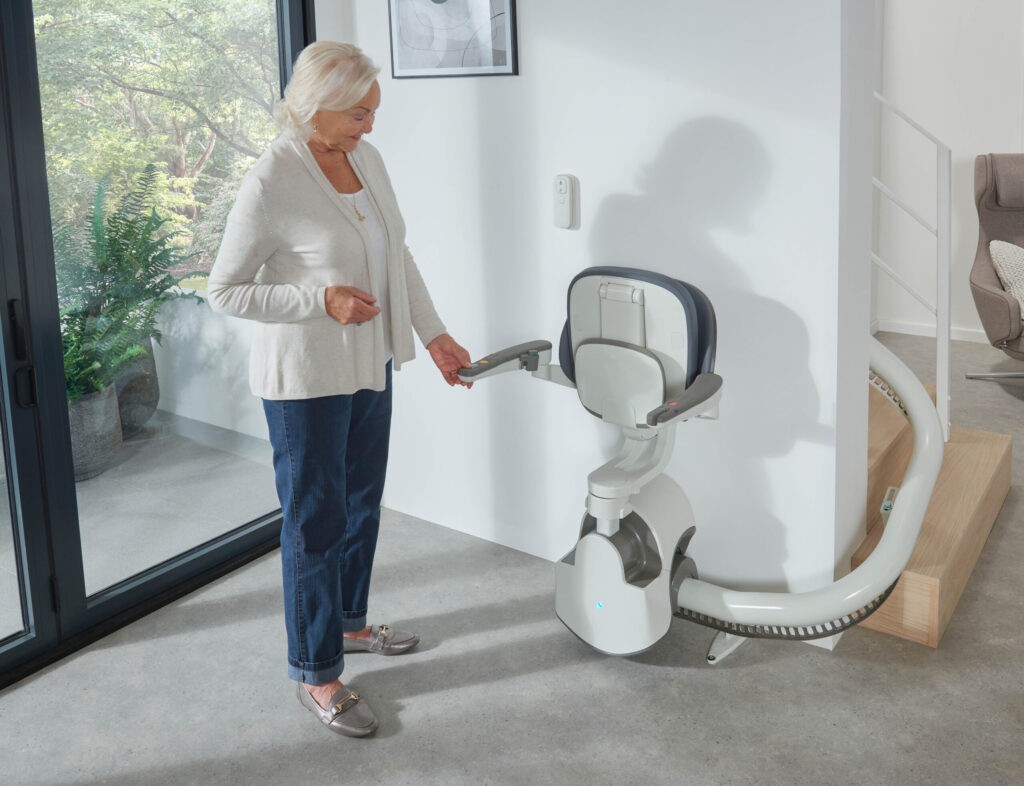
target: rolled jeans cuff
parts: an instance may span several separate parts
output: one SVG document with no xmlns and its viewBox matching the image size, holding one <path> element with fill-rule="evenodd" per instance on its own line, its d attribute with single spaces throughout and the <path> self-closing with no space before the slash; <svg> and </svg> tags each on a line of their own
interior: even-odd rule
<svg viewBox="0 0 1024 786">
<path fill-rule="evenodd" d="M 363 630 L 366 626 L 367 614 L 367 610 L 363 610 L 354 612 L 342 612 L 342 627 L 343 633 L 353 633 Z"/>
<path fill-rule="evenodd" d="M 288 664 L 288 677 L 293 680 L 311 685 L 322 685 L 339 678 L 343 670 L 343 653 L 339 653 L 336 657 L 326 661 L 306 663 L 289 659 Z"/>
</svg>

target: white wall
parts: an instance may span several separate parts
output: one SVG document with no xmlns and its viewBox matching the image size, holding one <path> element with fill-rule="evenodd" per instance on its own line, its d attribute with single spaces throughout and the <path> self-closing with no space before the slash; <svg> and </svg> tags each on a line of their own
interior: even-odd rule
<svg viewBox="0 0 1024 786">
<path fill-rule="evenodd" d="M 882 93 L 952 148 L 952 325 L 954 338 L 986 342 L 970 293 L 968 279 L 977 244 L 977 217 L 973 197 L 973 164 L 976 154 L 1022 151 L 1022 103 L 1024 99 L 1024 0 L 991 0 L 969 3 L 958 0 L 886 0 L 885 6 Z M 881 178 L 932 223 L 935 215 L 935 149 L 898 121 L 884 121 L 881 157 Z M 935 238 L 887 202 L 881 204 L 878 243 L 879 255 L 934 301 Z M 880 329 L 934 336 L 934 316 L 884 274 L 878 275 L 874 315 Z"/>
<path fill-rule="evenodd" d="M 837 319 L 839 356 L 837 389 L 835 551 L 837 577 L 848 572 L 851 558 L 866 534 L 867 428 L 868 389 L 864 377 L 868 362 L 872 266 L 866 262 L 870 254 L 873 213 L 871 174 L 876 154 L 874 142 L 876 134 L 872 113 L 873 88 L 879 72 L 878 29 L 881 22 L 880 0 L 871 3 L 853 0 L 842 4 L 841 69 L 842 91 L 840 134 L 840 206 Z"/>
<path fill-rule="evenodd" d="M 865 464 L 866 409 L 859 394 L 838 398 L 841 372 L 863 381 L 867 345 L 848 329 L 857 313 L 867 328 L 868 286 L 843 272 L 870 228 L 869 211 L 848 211 L 863 229 L 840 235 L 840 210 L 865 190 L 842 181 L 866 176 L 869 169 L 841 170 L 841 158 L 868 155 L 866 137 L 841 137 L 841 57 L 870 50 L 870 25 L 851 25 L 856 46 L 841 40 L 842 11 L 872 4 L 817 0 L 686 2 L 588 0 L 518 0 L 520 77 L 391 80 L 387 4 L 322 2 L 316 9 L 319 38 L 355 40 L 382 68 L 383 101 L 371 140 L 385 156 L 407 220 L 409 242 L 449 330 L 477 356 L 526 339 L 557 338 L 565 317 L 565 289 L 573 274 L 592 264 L 643 266 L 690 281 L 709 293 L 719 317 L 718 368 L 726 383 L 720 421 L 683 424 L 669 472 L 689 492 L 699 522 L 692 548 L 704 577 L 742 587 L 806 589 L 832 580 L 835 555 L 847 551 L 863 512 L 863 474 L 845 476 Z M 398 374 L 387 506 L 547 558 L 558 558 L 574 543 L 586 493 L 586 474 L 613 454 L 617 433 L 585 412 L 572 391 L 514 374 L 487 381 L 470 391 L 448 389 L 424 353 Z M 558 172 L 574 173 L 582 183 L 582 225 L 579 231 L 556 230 L 551 221 L 551 179 Z M 868 70 L 845 93 L 862 95 L 870 83 Z M 844 275 L 853 285 L 839 293 Z"/>
</svg>

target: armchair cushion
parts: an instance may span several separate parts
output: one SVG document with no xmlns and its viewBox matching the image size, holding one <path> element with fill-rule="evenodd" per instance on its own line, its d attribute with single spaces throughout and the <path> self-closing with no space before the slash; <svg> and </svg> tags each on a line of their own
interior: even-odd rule
<svg viewBox="0 0 1024 786">
<path fill-rule="evenodd" d="M 1024 208 L 1024 157 L 1012 154 L 1008 155 L 992 155 L 993 174 L 995 183 L 995 191 L 996 203 L 999 207 L 1016 209 Z"/>
<path fill-rule="evenodd" d="M 1004 241 L 994 240 L 990 242 L 990 251 L 993 263 L 1000 280 L 1005 290 L 1015 297 L 1022 307 L 1022 313 L 1024 313 L 1024 248 Z"/>
</svg>

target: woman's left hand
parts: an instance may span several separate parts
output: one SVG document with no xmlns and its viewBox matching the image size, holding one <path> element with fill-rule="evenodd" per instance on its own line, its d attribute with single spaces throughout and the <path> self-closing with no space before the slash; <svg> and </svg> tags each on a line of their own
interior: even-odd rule
<svg viewBox="0 0 1024 786">
<path fill-rule="evenodd" d="M 473 382 L 465 383 L 459 378 L 458 373 L 460 369 L 470 367 L 472 361 L 468 351 L 458 344 L 449 334 L 445 333 L 437 337 L 427 345 L 429 353 L 449 386 L 461 385 L 471 389 Z"/>
</svg>

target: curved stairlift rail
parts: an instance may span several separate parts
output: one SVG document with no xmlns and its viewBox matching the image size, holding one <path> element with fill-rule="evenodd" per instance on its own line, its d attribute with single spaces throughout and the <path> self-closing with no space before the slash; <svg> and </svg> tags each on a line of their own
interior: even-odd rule
<svg viewBox="0 0 1024 786">
<path fill-rule="evenodd" d="M 914 447 L 910 462 L 881 539 L 869 557 L 856 569 L 828 586 L 813 591 L 794 593 L 736 591 L 695 579 L 685 579 L 677 591 L 678 616 L 739 636 L 763 638 L 812 639 L 833 635 L 862 621 L 879 607 L 893 589 L 912 553 L 942 464 L 944 436 L 939 417 L 928 393 L 910 370 L 873 337 L 870 342 L 871 382 L 910 419 L 914 436 Z"/>
</svg>

